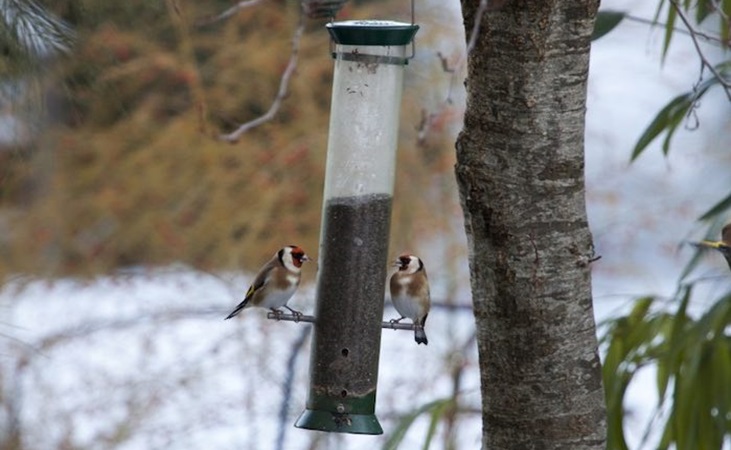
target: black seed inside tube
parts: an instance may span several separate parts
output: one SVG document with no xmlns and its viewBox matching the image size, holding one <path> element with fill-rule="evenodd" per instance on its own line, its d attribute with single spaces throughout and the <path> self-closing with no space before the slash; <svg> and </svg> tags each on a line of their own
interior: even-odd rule
<svg viewBox="0 0 731 450">
<path fill-rule="evenodd" d="M 319 259 L 317 287 L 316 334 L 314 340 L 313 364 L 311 365 L 313 388 L 318 395 L 358 397 L 374 393 L 376 389 L 387 264 L 392 197 L 387 194 L 372 194 L 361 196 L 332 198 L 326 202 L 323 220 L 323 231 Z"/>
</svg>

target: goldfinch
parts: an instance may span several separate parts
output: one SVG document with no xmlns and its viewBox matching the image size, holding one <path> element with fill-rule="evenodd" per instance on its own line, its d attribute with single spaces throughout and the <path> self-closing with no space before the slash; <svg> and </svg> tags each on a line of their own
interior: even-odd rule
<svg viewBox="0 0 731 450">
<path fill-rule="evenodd" d="M 267 308 L 276 313 L 282 313 L 278 308 L 285 307 L 297 316 L 302 314 L 288 307 L 287 303 L 294 293 L 300 283 L 302 262 L 311 260 L 300 247 L 290 245 L 281 249 L 261 268 L 247 292 L 244 299 L 224 320 L 230 319 L 246 308 L 252 306 Z"/>
<path fill-rule="evenodd" d="M 713 248 L 719 251 L 724 256 L 731 269 L 731 222 L 722 229 L 722 237 L 721 241 L 710 241 L 704 240 L 700 242 L 693 244 L 699 247 L 708 248 Z"/>
<path fill-rule="evenodd" d="M 429 344 L 424 329 L 425 322 L 430 308 L 430 295 L 427 275 L 422 261 L 417 256 L 405 254 L 398 257 L 393 264 L 397 269 L 390 279 L 390 291 L 393 305 L 402 318 L 392 320 L 395 324 L 406 318 L 411 319 L 415 327 L 415 341 L 419 344 Z"/>
</svg>

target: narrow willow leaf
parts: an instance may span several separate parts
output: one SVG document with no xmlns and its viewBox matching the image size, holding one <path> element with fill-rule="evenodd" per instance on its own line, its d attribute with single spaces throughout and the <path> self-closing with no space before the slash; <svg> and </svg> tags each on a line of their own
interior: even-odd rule
<svg viewBox="0 0 731 450">
<path fill-rule="evenodd" d="M 666 105 L 656 116 L 640 137 L 632 152 L 631 161 L 635 160 L 658 135 L 664 131 L 669 132 L 663 144 L 663 153 L 668 154 L 670 139 L 679 125 L 686 116 L 691 108 L 708 90 L 712 86 L 719 83 L 719 80 L 714 76 L 705 80 L 694 88 L 694 90 L 677 96 Z"/>
<path fill-rule="evenodd" d="M 711 0 L 698 0 L 695 10 L 695 21 L 699 24 L 713 11 L 714 7 L 711 3 Z"/>
<path fill-rule="evenodd" d="M 423 450 L 427 450 L 430 448 L 432 440 L 436 432 L 437 427 L 440 421 L 448 410 L 450 408 L 454 406 L 454 399 L 447 399 L 431 409 L 431 413 L 430 422 L 427 432 L 423 447 Z"/>
<path fill-rule="evenodd" d="M 659 19 L 660 14 L 663 8 L 665 1 L 666 0 L 659 0 L 657 8 L 655 14 L 653 18 L 653 24 L 657 24 Z"/>
<path fill-rule="evenodd" d="M 731 193 L 727 196 L 702 215 L 698 220 L 707 220 L 713 217 L 721 214 L 727 211 L 731 206 Z"/>
<path fill-rule="evenodd" d="M 659 443 L 658 444 L 658 450 L 667 450 L 671 443 L 675 441 L 674 428 L 675 420 L 673 411 L 670 416 L 666 422 L 665 427 Z"/>
<path fill-rule="evenodd" d="M 629 315 L 630 326 L 634 326 L 638 323 L 644 321 L 650 308 L 655 300 L 653 296 L 648 296 L 637 299 L 633 308 Z"/>
<path fill-rule="evenodd" d="M 728 344 L 729 339 L 725 335 L 720 335 L 713 341 L 714 349 L 709 370 L 712 376 L 711 387 L 713 394 L 714 405 L 718 413 L 714 419 L 714 423 L 717 434 L 722 441 L 725 432 L 731 432 L 726 426 L 727 423 L 726 412 L 731 411 L 731 402 L 729 402 L 729 383 L 731 379 L 731 348 Z"/>
<path fill-rule="evenodd" d="M 688 113 L 690 107 L 684 110 L 682 114 L 677 114 L 676 116 L 672 117 L 669 126 L 668 126 L 666 135 L 664 139 L 661 147 L 663 155 L 666 156 L 668 155 L 670 147 L 670 142 L 675 132 L 677 131 L 678 127 Z"/>
<path fill-rule="evenodd" d="M 676 97 L 667 104 L 656 116 L 639 139 L 633 150 L 631 157 L 631 161 L 635 160 L 658 135 L 673 125 L 673 118 L 679 115 L 682 117 L 688 110 L 692 104 L 687 92 Z"/>
<path fill-rule="evenodd" d="M 679 372 L 683 375 L 677 378 L 676 384 L 678 393 L 674 407 L 678 413 L 677 433 L 676 437 L 678 449 L 699 450 L 699 439 L 701 422 L 707 422 L 707 415 L 702 414 L 702 401 L 703 393 L 699 392 L 707 381 L 703 379 L 702 363 L 704 356 L 702 341 L 703 337 L 697 334 L 687 337 L 691 341 L 687 353 L 688 359 Z"/>
<path fill-rule="evenodd" d="M 675 22 L 677 18 L 677 11 L 671 1 L 671 3 L 668 8 L 668 13 L 665 25 L 665 30 L 663 46 L 662 51 L 662 61 L 664 62 L 671 41 L 674 34 L 674 30 Z"/>
<path fill-rule="evenodd" d="M 692 437 L 696 440 L 696 447 L 698 450 L 715 449 L 721 448 L 716 444 L 718 434 L 715 428 L 713 418 L 711 413 L 716 403 L 714 398 L 713 387 L 712 357 L 713 347 L 712 343 L 704 340 L 699 347 L 699 353 L 702 355 L 696 376 L 697 380 L 692 380 L 695 388 L 695 396 L 696 408 L 693 419 L 697 424 L 697 435 Z"/>
<path fill-rule="evenodd" d="M 671 352 L 675 346 L 676 347 L 682 345 L 684 340 L 683 336 L 682 336 L 685 330 L 686 323 L 690 320 L 686 314 L 688 305 L 690 301 L 692 290 L 692 285 L 688 285 L 683 288 L 682 293 L 682 297 L 676 313 L 674 317 L 670 340 Z"/>
<path fill-rule="evenodd" d="M 664 402 L 666 392 L 670 376 L 670 366 L 669 362 L 667 358 L 660 358 L 657 362 L 656 384 L 657 384 L 659 406 L 661 406 Z"/>
<path fill-rule="evenodd" d="M 625 17 L 625 13 L 618 11 L 598 11 L 593 32 L 591 38 L 592 41 L 596 40 L 605 35 L 615 28 Z"/>
<path fill-rule="evenodd" d="M 731 33 L 731 28 L 728 23 L 728 19 L 731 15 L 731 0 L 723 0 L 721 3 L 721 8 L 724 14 L 719 14 L 721 37 L 721 41 L 728 43 Z"/>
<path fill-rule="evenodd" d="M 702 249 L 697 248 L 694 253 L 692 257 L 686 265 L 683 270 L 680 276 L 680 281 L 686 278 L 693 270 L 698 264 L 701 260 L 703 255 Z"/>
<path fill-rule="evenodd" d="M 607 409 L 607 449 L 614 450 L 626 450 L 627 446 L 624 438 L 623 429 L 623 417 L 624 377 L 619 371 L 619 364 L 622 360 L 622 347 L 621 336 L 614 335 L 612 341 L 608 350 L 606 360 L 602 370 Z"/>
<path fill-rule="evenodd" d="M 723 386 L 720 391 L 720 411 L 731 412 L 731 386 L 729 382 L 731 379 L 731 337 L 724 335 L 720 339 L 723 344 L 719 346 L 718 353 L 718 362 L 719 368 L 718 379 L 718 383 Z M 728 417 L 728 414 L 721 414 L 722 421 L 724 421 L 727 434 L 731 434 L 731 418 Z"/>
<path fill-rule="evenodd" d="M 446 402 L 452 401 L 451 397 L 446 399 L 441 399 L 430 402 L 403 416 L 395 428 L 393 433 L 383 445 L 383 450 L 394 450 L 398 448 L 406 434 L 417 418 L 421 415 L 441 406 Z"/>
</svg>

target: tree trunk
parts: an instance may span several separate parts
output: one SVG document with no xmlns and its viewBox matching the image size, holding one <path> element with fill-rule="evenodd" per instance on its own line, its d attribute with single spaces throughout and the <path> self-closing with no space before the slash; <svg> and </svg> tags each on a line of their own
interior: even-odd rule
<svg viewBox="0 0 731 450">
<path fill-rule="evenodd" d="M 468 57 L 467 100 L 464 127 L 458 139 L 456 170 L 469 245 L 471 281 L 480 357 L 484 449 L 604 449 L 606 421 L 591 295 L 590 266 L 593 250 L 585 209 L 583 142 L 590 38 L 598 4 L 598 0 L 491 0 L 479 24 L 475 44 Z M 479 9 L 480 0 L 461 0 L 468 41 Z"/>
</svg>

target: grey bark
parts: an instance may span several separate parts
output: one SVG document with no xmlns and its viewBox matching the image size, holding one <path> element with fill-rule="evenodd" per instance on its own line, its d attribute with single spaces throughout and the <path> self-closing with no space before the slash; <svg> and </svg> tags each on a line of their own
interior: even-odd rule
<svg viewBox="0 0 731 450">
<path fill-rule="evenodd" d="M 463 129 L 458 138 L 456 171 L 469 245 L 471 282 L 478 338 L 483 409 L 483 449 L 604 449 L 606 422 L 591 293 L 590 262 L 594 253 L 585 210 L 583 140 L 590 41 L 598 0 L 494 0 L 481 19 L 475 44 L 468 58 L 467 103 Z M 462 0 L 464 23 L 469 39 L 480 0 Z"/>
</svg>

